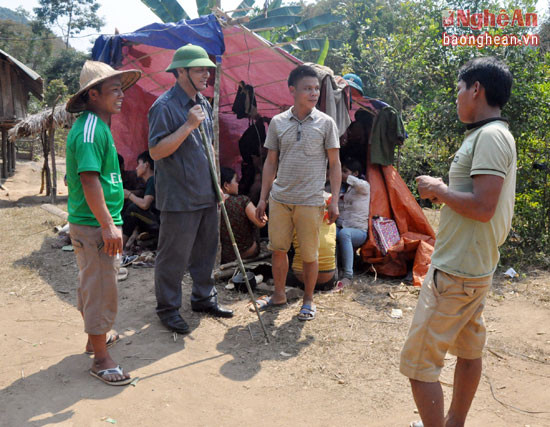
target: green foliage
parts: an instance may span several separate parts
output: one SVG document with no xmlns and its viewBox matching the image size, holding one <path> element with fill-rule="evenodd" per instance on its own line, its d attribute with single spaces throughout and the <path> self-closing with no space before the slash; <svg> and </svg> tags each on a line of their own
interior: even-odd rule
<svg viewBox="0 0 550 427">
<path fill-rule="evenodd" d="M 70 94 L 77 92 L 80 86 L 79 82 L 80 74 L 84 62 L 88 59 L 88 55 L 79 51 L 78 51 L 71 48 L 61 51 L 59 55 L 43 66 L 42 75 L 46 82 L 48 83 L 56 79 L 62 79 Z"/>
<path fill-rule="evenodd" d="M 10 20 L 19 23 L 26 24 L 29 22 L 28 18 L 25 13 L 24 10 L 20 10 L 19 8 L 15 11 L 12 10 L 7 8 L 1 7 L 0 8 L 0 20 Z"/>
<path fill-rule="evenodd" d="M 170 22 L 176 22 L 182 19 L 189 19 L 189 16 L 183 8 L 179 4 L 177 0 L 141 0 L 147 7 L 165 23 Z"/>
<path fill-rule="evenodd" d="M 28 24 L 24 24 L 8 20 L 0 20 L 0 48 L 35 70 L 40 73 L 40 66 L 49 60 L 51 56 L 56 54 L 62 49 L 63 44 L 58 40 L 48 38 L 55 37 L 52 32 L 44 28 L 36 21 L 32 21 Z"/>
<path fill-rule="evenodd" d="M 252 8 L 255 2 L 255 0 L 244 0 L 237 6 L 236 10 L 238 10 L 232 14 L 232 17 L 235 18 L 241 17 L 246 15 L 249 12 L 246 10 L 242 10 L 240 9 L 245 9 Z"/>
<path fill-rule="evenodd" d="M 40 7 L 34 9 L 37 20 L 43 23 L 43 25 L 50 28 L 57 27 L 61 30 L 65 40 L 66 47 L 68 48 L 70 38 L 88 28 L 92 28 L 98 31 L 100 31 L 105 22 L 97 13 L 100 5 L 96 0 L 39 0 Z"/>
<path fill-rule="evenodd" d="M 328 38 L 326 38 L 325 41 L 322 51 L 320 53 L 318 60 L 317 59 L 317 64 L 322 65 L 324 65 L 328 52 L 330 43 L 329 42 Z"/>
<path fill-rule="evenodd" d="M 211 13 L 214 6 L 216 6 L 216 0 L 196 0 L 197 6 L 198 15 L 201 16 L 207 15 Z"/>
<path fill-rule="evenodd" d="M 67 98 L 68 94 L 68 89 L 63 80 L 59 79 L 54 79 L 49 82 L 44 93 L 44 100 L 46 104 L 45 106 L 52 107 L 57 100 L 57 105 L 64 102 Z"/>
</svg>

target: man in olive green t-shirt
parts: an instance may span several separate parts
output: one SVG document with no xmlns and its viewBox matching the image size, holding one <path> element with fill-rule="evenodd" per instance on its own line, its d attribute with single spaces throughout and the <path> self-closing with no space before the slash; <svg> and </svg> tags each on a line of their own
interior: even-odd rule
<svg viewBox="0 0 550 427">
<path fill-rule="evenodd" d="M 420 176 L 416 178 L 420 197 L 445 204 L 441 211 L 440 223 L 430 269 L 422 286 L 413 320 L 401 354 L 400 371 L 410 379 L 412 391 L 422 422 L 414 422 L 413 426 L 463 426 L 481 376 L 482 356 L 486 335 L 482 313 L 485 301 L 499 258 L 498 247 L 503 244 L 510 230 L 514 207 L 516 172 L 516 151 L 514 138 L 509 131 L 507 121 L 501 117 L 501 110 L 511 96 L 512 76 L 506 65 L 493 57 L 475 58 L 459 70 L 457 90 L 457 109 L 459 120 L 467 125 L 467 131 L 462 145 L 455 155 L 450 168 L 448 186 L 439 178 Z M 451 405 L 445 417 L 442 388 L 438 380 L 447 351 L 457 356 Z"/>
<path fill-rule="evenodd" d="M 73 113 L 82 112 L 72 127 L 67 139 L 66 156 L 70 234 L 79 269 L 78 308 L 83 317 L 88 340 L 85 352 L 94 354 L 94 360 L 89 374 L 109 385 L 125 385 L 131 382 L 130 376 L 112 359 L 106 347 L 115 343 L 118 339 L 117 334 L 107 338 L 107 333 L 113 326 L 117 311 L 117 276 L 119 255 L 122 251 L 121 217 L 124 195 L 116 148 L 109 127 L 112 115 L 120 112 L 125 90 L 139 80 L 140 72 L 136 70 L 116 71 L 102 62 L 88 61 L 84 64 L 80 77 L 80 90 L 67 102 L 66 110 Z"/>
</svg>

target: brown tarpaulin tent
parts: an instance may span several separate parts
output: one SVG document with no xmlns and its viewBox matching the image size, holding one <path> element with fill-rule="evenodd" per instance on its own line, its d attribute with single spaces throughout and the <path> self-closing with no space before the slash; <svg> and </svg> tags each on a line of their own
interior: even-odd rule
<svg viewBox="0 0 550 427">
<path fill-rule="evenodd" d="M 377 273 L 388 276 L 403 276 L 407 274 L 408 264 L 412 264 L 413 280 L 414 286 L 420 286 L 428 270 L 435 241 L 435 234 L 420 207 L 399 174 L 393 166 L 383 166 L 368 163 L 367 176 L 371 189 L 370 214 L 368 240 L 361 248 L 362 259 L 373 266 Z M 377 215 L 390 218 L 395 221 L 401 237 L 399 243 L 393 246 L 384 257 L 376 245 L 372 225 L 372 217 Z"/>
</svg>

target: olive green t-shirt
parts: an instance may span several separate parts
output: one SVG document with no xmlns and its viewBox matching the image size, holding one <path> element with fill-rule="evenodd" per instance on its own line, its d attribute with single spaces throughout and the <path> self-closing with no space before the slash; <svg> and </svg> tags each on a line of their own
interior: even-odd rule
<svg viewBox="0 0 550 427">
<path fill-rule="evenodd" d="M 85 111 L 76 121 L 72 127 L 67 137 L 66 160 L 68 192 L 68 202 L 69 222 L 80 225 L 101 226 L 97 220 L 86 202 L 79 174 L 83 172 L 98 172 L 106 205 L 113 219 L 115 225 L 122 225 L 121 211 L 124 201 L 124 194 L 117 153 L 113 138 L 109 128 L 97 115 L 89 111 Z"/>
<path fill-rule="evenodd" d="M 516 154 L 515 141 L 508 129 L 508 124 L 500 120 L 491 122 L 467 132 L 462 145 L 455 156 L 449 172 L 449 187 L 456 191 L 473 192 L 473 176 L 478 175 L 496 175 L 502 177 L 504 181 L 494 216 L 486 223 L 463 217 L 446 205 L 441 209 L 440 223 L 431 264 L 436 268 L 450 274 L 462 277 L 472 278 L 488 276 L 495 271 L 499 258 L 498 247 L 504 243 L 511 227 L 515 197 L 516 171 Z"/>
</svg>

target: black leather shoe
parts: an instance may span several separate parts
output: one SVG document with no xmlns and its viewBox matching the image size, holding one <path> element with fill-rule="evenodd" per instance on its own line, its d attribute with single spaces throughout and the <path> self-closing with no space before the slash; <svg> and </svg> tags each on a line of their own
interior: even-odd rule
<svg viewBox="0 0 550 427">
<path fill-rule="evenodd" d="M 229 318 L 233 317 L 234 314 L 232 310 L 224 308 L 216 304 L 216 305 L 208 307 L 191 308 L 195 312 L 200 312 L 208 314 L 214 316 L 214 317 Z"/>
<path fill-rule="evenodd" d="M 188 324 L 186 322 L 181 316 L 178 314 L 166 319 L 161 319 L 161 323 L 168 329 L 172 331 L 180 334 L 184 334 L 188 333 L 190 329 Z"/>
</svg>

